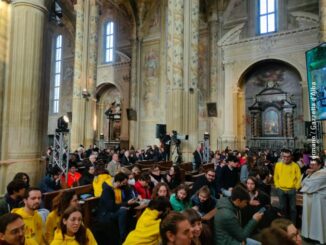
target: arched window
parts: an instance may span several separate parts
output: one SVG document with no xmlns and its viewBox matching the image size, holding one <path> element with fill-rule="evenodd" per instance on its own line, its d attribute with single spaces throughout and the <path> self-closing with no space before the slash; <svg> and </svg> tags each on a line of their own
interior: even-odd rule
<svg viewBox="0 0 326 245">
<path fill-rule="evenodd" d="M 61 82 L 61 75 L 62 55 L 62 35 L 58 35 L 55 42 L 55 53 L 54 72 L 54 81 L 53 98 L 52 109 L 53 113 L 58 113 L 59 111 L 60 90 Z"/>
<path fill-rule="evenodd" d="M 111 21 L 106 23 L 105 30 L 104 44 L 105 52 L 105 58 L 104 60 L 106 63 L 113 62 L 113 58 L 114 40 L 114 23 Z"/>
<path fill-rule="evenodd" d="M 274 32 L 276 31 L 276 13 L 277 13 L 276 9 L 277 7 L 276 0 L 259 0 L 259 6 L 258 10 L 259 20 L 259 32 L 260 34 L 264 34 Z"/>
</svg>

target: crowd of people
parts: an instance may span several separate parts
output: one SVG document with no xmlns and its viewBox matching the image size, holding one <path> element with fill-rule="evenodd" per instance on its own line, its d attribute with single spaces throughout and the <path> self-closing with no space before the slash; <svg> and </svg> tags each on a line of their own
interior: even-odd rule
<svg viewBox="0 0 326 245">
<path fill-rule="evenodd" d="M 307 158 L 299 153 L 293 153 L 287 149 L 283 149 L 281 155 L 266 151 L 252 151 L 248 149 L 242 152 L 227 149 L 212 153 L 208 168 L 191 183 L 185 181 L 181 174 L 182 170 L 181 165 L 173 165 L 167 170 L 162 171 L 160 164 L 152 164 L 149 169 L 141 169 L 135 163 L 146 159 L 158 162 L 164 158 L 158 157 L 161 150 L 150 147 L 145 150 L 126 150 L 110 149 L 101 151 L 95 146 L 85 151 L 82 146 L 69 158 L 69 170 L 66 177 L 57 167 L 48 168 L 48 174 L 42 180 L 38 188 L 30 186 L 28 174 L 18 173 L 7 186 L 7 193 L 0 201 L 0 244 L 113 244 L 192 244 L 196 245 L 205 244 L 302 244 L 301 236 L 317 241 L 322 244 L 326 242 L 325 226 L 326 214 L 324 210 L 326 185 L 326 172 L 322 158 Z M 98 198 L 97 207 L 93 210 L 91 227 L 85 226 L 78 196 L 72 187 L 89 184 L 93 186 L 93 196 Z M 55 191 L 63 189 L 52 201 L 52 209 L 48 211 L 42 207 L 42 193 Z M 198 147 L 194 153 L 192 174 L 200 172 L 204 163 L 202 150 Z M 302 192 L 304 197 L 303 202 L 302 223 L 297 212 L 296 199 L 298 191 Z M 278 205 L 271 200 L 278 196 Z"/>
</svg>

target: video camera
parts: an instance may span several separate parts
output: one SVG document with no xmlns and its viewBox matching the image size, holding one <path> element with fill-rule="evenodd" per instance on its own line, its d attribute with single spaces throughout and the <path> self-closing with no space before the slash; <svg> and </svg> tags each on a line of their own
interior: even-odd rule
<svg viewBox="0 0 326 245">
<path fill-rule="evenodd" d="M 172 130 L 172 136 L 171 138 L 172 142 L 177 143 L 175 144 L 180 144 L 181 142 L 181 140 L 188 140 L 189 136 L 187 135 L 179 135 L 176 130 Z"/>
</svg>

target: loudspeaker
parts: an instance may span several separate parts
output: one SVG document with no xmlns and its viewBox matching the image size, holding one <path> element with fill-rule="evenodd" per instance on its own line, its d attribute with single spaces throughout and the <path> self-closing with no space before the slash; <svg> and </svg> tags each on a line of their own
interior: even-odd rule
<svg viewBox="0 0 326 245">
<path fill-rule="evenodd" d="M 217 117 L 217 107 L 216 103 L 207 103 L 207 113 L 208 117 Z"/>
<path fill-rule="evenodd" d="M 125 109 L 127 110 L 127 116 L 128 120 L 138 121 L 137 120 L 137 112 L 134 110 L 130 108 Z"/>
<path fill-rule="evenodd" d="M 156 138 L 162 139 L 166 134 L 166 124 L 156 124 Z"/>
</svg>

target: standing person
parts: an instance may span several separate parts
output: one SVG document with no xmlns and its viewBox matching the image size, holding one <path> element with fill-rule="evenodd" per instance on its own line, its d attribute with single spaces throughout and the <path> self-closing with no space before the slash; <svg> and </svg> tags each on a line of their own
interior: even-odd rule
<svg viewBox="0 0 326 245">
<path fill-rule="evenodd" d="M 26 239 L 24 235 L 24 231 L 25 225 L 23 219 L 20 215 L 12 213 L 8 213 L 4 215 L 3 215 L 0 220 L 0 245 L 39 245 L 32 239 Z"/>
<path fill-rule="evenodd" d="M 219 185 L 221 189 L 222 194 L 225 196 L 230 197 L 231 195 L 232 190 L 234 187 L 239 181 L 238 171 L 237 166 L 239 161 L 237 157 L 233 155 L 229 155 L 226 161 L 228 163 L 221 170 L 221 178 L 217 181 L 219 181 Z"/>
<path fill-rule="evenodd" d="M 310 163 L 310 169 L 309 174 L 302 182 L 302 186 L 301 191 L 303 194 L 303 201 L 302 224 L 302 236 L 308 238 L 319 241 L 322 244 L 326 243 L 326 234 L 325 230 L 326 218 L 326 214 L 325 210 L 326 204 L 326 169 L 322 168 L 323 162 L 319 159 L 312 159 Z"/>
<path fill-rule="evenodd" d="M 70 207 L 65 210 L 63 214 L 60 222 L 60 226 L 55 232 L 54 240 L 51 243 L 51 245 L 61 245 L 65 244 L 78 245 L 98 245 L 92 233 L 89 229 L 85 228 L 82 222 L 82 214 L 79 208 L 74 207 Z"/>
<path fill-rule="evenodd" d="M 282 152 L 282 162 L 278 162 L 275 167 L 274 174 L 274 185 L 277 190 L 277 194 L 279 198 L 280 208 L 288 218 L 289 216 L 291 220 L 295 225 L 296 221 L 296 216 L 297 212 L 296 207 L 296 193 L 300 186 L 301 172 L 299 167 L 296 163 L 292 161 L 292 154 L 290 150 L 284 149 Z M 290 211 L 290 213 L 287 212 L 288 208 Z"/>
<path fill-rule="evenodd" d="M 47 217 L 45 225 L 45 238 L 48 243 L 51 243 L 54 237 L 54 233 L 57 228 L 60 227 L 60 221 L 64 211 L 70 206 L 74 207 L 78 207 L 78 198 L 74 190 L 73 190 L 61 192 L 55 198 L 54 197 L 52 210 Z"/>
<path fill-rule="evenodd" d="M 41 203 L 41 199 L 42 195 L 40 189 L 36 188 L 30 188 L 25 191 L 24 199 L 23 197 L 24 205 L 24 207 L 16 209 L 15 209 L 11 212 L 19 214 L 22 217 L 25 224 L 25 238 L 28 239 L 34 239 L 39 245 L 44 244 L 43 235 L 43 228 L 42 219 L 40 215 L 37 211 L 39 208 Z"/>
<path fill-rule="evenodd" d="M 179 213 L 172 211 L 164 218 L 160 225 L 160 233 L 162 241 L 162 245 L 190 245 L 193 237 L 193 235 L 191 231 L 191 225 L 186 216 L 180 213 Z"/>
<path fill-rule="evenodd" d="M 0 217 L 6 213 L 10 213 L 12 209 L 21 207 L 24 194 L 26 189 L 26 185 L 24 181 L 20 180 L 12 180 L 7 186 L 7 192 L 4 197 L 0 198 Z"/>
<path fill-rule="evenodd" d="M 199 168 L 203 163 L 203 155 L 201 149 L 201 145 L 198 145 L 196 149 L 193 153 L 193 168 L 194 170 L 198 170 Z"/>
<path fill-rule="evenodd" d="M 228 244 L 233 245 L 237 244 L 238 245 L 245 241 L 254 230 L 264 214 L 258 212 L 253 215 L 251 220 L 242 228 L 240 222 L 240 210 L 248 205 L 250 198 L 249 194 L 247 190 L 240 186 L 236 186 L 232 191 L 231 198 L 225 197 L 221 198 L 217 204 L 217 212 L 214 218 L 215 245 L 223 245 Z"/>
<path fill-rule="evenodd" d="M 114 153 L 112 156 L 112 160 L 109 163 L 107 167 L 108 168 L 106 168 L 110 175 L 111 176 L 113 177 L 120 171 L 121 167 L 119 160 L 119 156 L 118 153 Z"/>
</svg>

